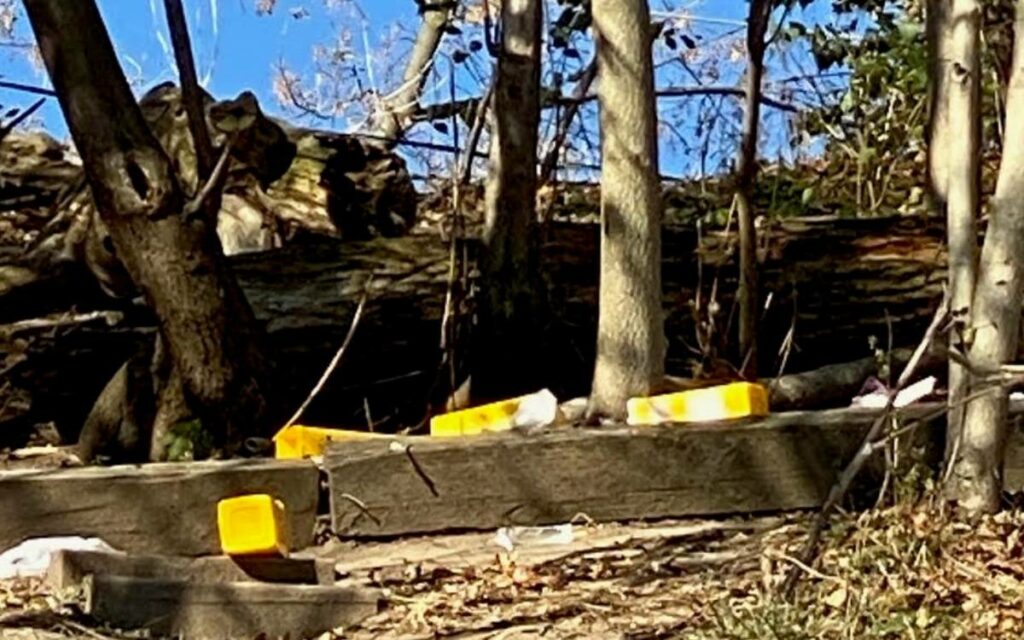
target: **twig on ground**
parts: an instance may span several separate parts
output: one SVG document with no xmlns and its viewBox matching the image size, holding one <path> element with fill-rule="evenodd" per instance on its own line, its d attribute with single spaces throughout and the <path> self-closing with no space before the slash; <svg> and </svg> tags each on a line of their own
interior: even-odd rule
<svg viewBox="0 0 1024 640">
<path fill-rule="evenodd" d="M 838 584 L 844 587 L 848 585 L 847 581 L 837 577 L 822 573 L 800 560 L 787 554 L 781 553 L 772 553 L 768 556 L 774 559 L 785 561 L 790 564 L 795 568 L 807 574 L 819 579 Z"/>
<path fill-rule="evenodd" d="M 63 314 L 55 318 L 34 318 L 18 321 L 5 325 L 0 325 L 0 332 L 7 333 L 11 335 L 24 331 L 59 328 L 91 323 L 97 320 L 102 320 L 109 326 L 113 326 L 123 321 L 124 313 L 116 311 L 95 311 L 78 314 L 73 313 Z"/>
<path fill-rule="evenodd" d="M 854 480 L 875 450 L 873 445 L 882 434 L 893 413 L 896 396 L 909 382 L 949 312 L 949 294 L 946 290 L 941 303 L 923 337 L 897 381 L 896 385 L 888 391 L 886 404 L 880 415 L 872 424 L 856 454 L 840 475 L 814 519 L 809 533 L 807 542 L 798 559 L 809 567 L 812 563 L 822 533 L 832 511 L 845 496 Z M 791 601 L 798 580 L 801 574 L 796 568 L 791 568 L 783 584 L 781 593 L 784 600 Z"/>
<path fill-rule="evenodd" d="M 363 501 L 348 493 L 343 493 L 339 496 L 347 500 L 356 506 L 362 513 L 368 517 L 378 526 L 382 524 L 379 518 L 374 515 Z"/>
<path fill-rule="evenodd" d="M 413 454 L 411 445 L 407 444 L 403 446 L 404 452 L 412 465 L 414 470 L 424 483 L 434 497 L 439 497 L 436 485 L 432 479 L 427 474 Z"/>
<path fill-rule="evenodd" d="M 366 303 L 369 297 L 370 289 L 375 274 L 371 272 L 367 279 L 362 296 L 355 311 L 348 331 L 341 345 L 317 383 L 305 400 L 283 427 L 286 428 L 294 424 L 303 414 L 322 389 L 328 379 L 336 368 L 352 340 L 361 318 Z"/>
</svg>

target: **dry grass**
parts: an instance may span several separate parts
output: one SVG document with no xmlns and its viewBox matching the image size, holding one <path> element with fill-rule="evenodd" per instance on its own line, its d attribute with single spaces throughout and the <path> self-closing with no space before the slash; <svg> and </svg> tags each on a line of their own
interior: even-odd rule
<svg viewBox="0 0 1024 640">
<path fill-rule="evenodd" d="M 742 534 L 690 540 L 672 540 L 569 558 L 526 569 L 501 560 L 483 569 L 431 575 L 414 581 L 390 586 L 397 604 L 362 627 L 336 637 L 557 637 L 683 638 L 688 640 L 842 638 L 942 639 L 959 638 L 1019 638 L 1024 630 L 1024 564 L 1021 541 L 1024 513 L 1011 510 L 971 526 L 956 522 L 928 503 L 838 517 L 826 537 L 824 551 L 813 567 L 806 567 L 793 604 L 783 602 L 776 594 L 804 535 L 804 524 L 793 522 L 760 534 Z"/>
<path fill-rule="evenodd" d="M 825 638 L 891 639 L 1018 638 L 1024 633 L 1024 564 L 1022 539 L 1024 512 L 1012 509 L 969 526 L 955 521 L 929 501 L 837 517 L 825 537 L 822 553 L 812 567 L 805 567 L 793 604 L 783 603 L 776 594 L 806 533 L 805 518 L 795 517 L 769 528 L 725 528 L 673 538 L 638 540 L 617 547 L 581 552 L 538 564 L 520 563 L 503 553 L 471 567 L 405 571 L 382 582 L 392 605 L 357 628 L 335 631 L 334 638 L 668 638 L 691 640 L 741 640 Z M 83 637 L 79 610 L 44 590 L 38 581 L 0 585 L 0 638 L 13 628 L 29 626 L 72 637 Z"/>
</svg>

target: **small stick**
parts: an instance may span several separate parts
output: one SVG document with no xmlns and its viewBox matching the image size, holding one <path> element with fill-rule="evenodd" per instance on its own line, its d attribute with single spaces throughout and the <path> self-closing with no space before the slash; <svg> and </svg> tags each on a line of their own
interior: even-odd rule
<svg viewBox="0 0 1024 640">
<path fill-rule="evenodd" d="M 854 457 L 840 475 L 814 519 L 806 544 L 799 557 L 804 564 L 811 565 L 824 528 L 832 511 L 846 495 L 852 483 L 874 451 L 873 444 L 881 435 L 893 412 L 896 396 L 908 383 L 949 312 L 949 295 L 947 290 L 933 319 L 916 349 L 898 379 L 896 386 L 889 390 L 886 404 L 882 412 L 873 423 Z M 790 570 L 782 587 L 782 598 L 790 602 L 801 573 L 794 567 Z"/>
<path fill-rule="evenodd" d="M 40 98 L 27 108 L 23 110 L 17 115 L 7 124 L 0 127 L 0 142 L 20 124 L 29 117 L 45 103 L 46 98 Z"/>
<path fill-rule="evenodd" d="M 0 80 L 0 88 L 14 90 L 32 94 L 53 97 L 57 96 L 56 92 L 50 89 L 43 88 L 16 82 L 6 81 Z"/>
<path fill-rule="evenodd" d="M 225 176 L 233 140 L 229 140 L 225 144 L 217 161 L 212 171 L 205 182 L 196 194 L 194 198 L 187 203 L 185 209 L 185 214 L 187 218 L 202 210 L 210 196 L 221 187 L 223 186 L 223 179 Z"/>
<path fill-rule="evenodd" d="M 299 419 L 319 393 L 337 366 L 352 340 L 361 318 L 364 307 L 369 297 L 370 287 L 375 273 L 371 273 L 367 280 L 362 297 L 359 302 L 347 333 L 342 344 L 315 386 L 303 403 L 282 428 L 290 427 Z"/>
<path fill-rule="evenodd" d="M 469 184 L 472 172 L 473 162 L 487 115 L 493 96 L 496 80 L 492 79 L 488 86 L 487 90 L 480 102 L 478 106 L 473 125 L 468 139 L 465 157 L 460 178 L 460 182 L 463 186 Z"/>
</svg>

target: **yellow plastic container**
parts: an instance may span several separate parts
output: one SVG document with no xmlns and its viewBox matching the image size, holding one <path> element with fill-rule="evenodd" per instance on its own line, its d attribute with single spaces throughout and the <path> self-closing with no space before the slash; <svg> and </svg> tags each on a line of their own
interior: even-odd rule
<svg viewBox="0 0 1024 640">
<path fill-rule="evenodd" d="M 746 382 L 736 382 L 728 384 L 650 397 L 631 398 L 627 403 L 627 424 L 632 425 L 652 425 L 668 423 L 685 423 L 715 421 L 767 415 L 769 411 L 767 389 L 762 385 Z"/>
<path fill-rule="evenodd" d="M 257 555 L 274 555 L 287 557 L 290 544 L 290 533 L 288 527 L 286 509 L 282 502 L 266 494 L 253 494 L 224 499 L 217 503 L 217 517 L 220 541 L 223 553 L 234 556 Z"/>
<path fill-rule="evenodd" d="M 503 431 L 511 429 L 513 425 L 513 420 L 518 410 L 522 398 L 515 398 L 439 415 L 432 418 L 430 424 L 430 435 L 437 437 L 467 435 L 474 435 L 489 431 Z"/>
<path fill-rule="evenodd" d="M 366 432 L 315 427 L 300 425 L 292 425 L 279 431 L 273 438 L 275 446 L 275 459 L 299 459 L 323 455 L 328 443 L 334 441 L 359 440 L 389 437 L 385 434 L 378 434 Z"/>
</svg>

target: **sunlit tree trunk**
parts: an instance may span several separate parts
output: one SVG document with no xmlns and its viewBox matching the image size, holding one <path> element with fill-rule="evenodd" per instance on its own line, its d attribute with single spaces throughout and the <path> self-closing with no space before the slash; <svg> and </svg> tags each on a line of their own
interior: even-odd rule
<svg viewBox="0 0 1024 640">
<path fill-rule="evenodd" d="M 405 132 L 418 108 L 421 94 L 434 59 L 450 20 L 455 0 L 425 0 L 421 5 L 421 21 L 417 35 L 403 73 L 401 85 L 390 94 L 383 97 L 374 118 L 373 128 L 376 134 L 386 139 L 388 146 L 394 146 Z"/>
<path fill-rule="evenodd" d="M 661 235 L 662 207 L 657 150 L 657 128 L 653 86 L 653 67 L 649 30 L 650 20 L 647 0 L 593 0 L 592 9 L 597 45 L 602 164 L 601 183 L 601 256 L 597 355 L 589 411 L 590 417 L 622 418 L 626 412 L 626 401 L 631 397 L 650 393 L 662 380 L 666 347 L 661 296 Z"/>
<path fill-rule="evenodd" d="M 980 373 L 993 372 L 1017 356 L 1024 277 L 1024 39 L 1024 0 L 1016 2 L 1015 39 L 1012 67 L 1007 96 L 1005 140 L 997 185 L 983 247 L 977 284 L 974 294 L 971 322 L 973 338 L 969 353 L 972 366 Z M 950 489 L 960 506 L 969 513 L 992 512 L 998 509 L 1000 502 L 1002 461 L 1007 432 L 1007 390 L 1000 385 L 978 380 L 971 388 L 973 399 L 966 406 L 962 432 L 955 447 Z"/>
<path fill-rule="evenodd" d="M 949 262 L 949 282 L 950 308 L 956 323 L 949 339 L 951 347 L 965 354 L 970 346 L 974 289 L 977 276 L 978 252 L 976 219 L 979 211 L 980 99 L 980 3 L 976 0 L 954 0 L 951 4 L 944 50 L 949 59 L 938 68 L 945 73 L 940 81 L 946 87 L 947 131 L 939 137 L 948 136 L 945 152 L 947 236 Z M 963 421 L 963 404 L 970 383 L 969 374 L 961 365 L 951 360 L 949 366 L 949 431 L 947 451 L 951 456 L 961 440 L 960 431 Z"/>
</svg>

